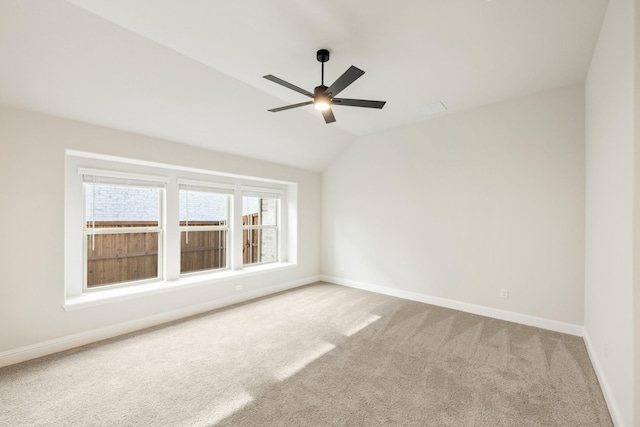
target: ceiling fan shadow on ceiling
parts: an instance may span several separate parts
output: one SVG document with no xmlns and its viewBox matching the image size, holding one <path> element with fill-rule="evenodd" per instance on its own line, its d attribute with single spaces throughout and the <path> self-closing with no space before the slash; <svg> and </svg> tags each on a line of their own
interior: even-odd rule
<svg viewBox="0 0 640 427">
<path fill-rule="evenodd" d="M 359 107 L 382 109 L 387 101 L 380 101 L 340 98 L 334 97 L 337 95 L 365 73 L 353 65 L 346 71 L 332 84 L 328 87 L 324 85 L 324 63 L 329 60 L 329 51 L 325 49 L 317 50 L 317 60 L 322 63 L 321 78 L 321 85 L 314 88 L 314 92 L 312 93 L 272 75 L 268 75 L 262 76 L 266 79 L 302 94 L 312 99 L 312 100 L 296 104 L 289 105 L 268 110 L 271 112 L 277 112 L 313 104 L 315 108 L 321 111 L 325 121 L 328 124 L 336 121 L 335 117 L 330 106 L 335 105 Z"/>
</svg>

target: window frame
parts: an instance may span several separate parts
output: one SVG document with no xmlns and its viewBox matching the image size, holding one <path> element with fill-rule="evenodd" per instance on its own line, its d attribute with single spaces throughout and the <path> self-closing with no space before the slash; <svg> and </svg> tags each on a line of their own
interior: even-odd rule
<svg viewBox="0 0 640 427">
<path fill-rule="evenodd" d="M 165 177 L 126 173 L 109 170 L 78 168 L 78 173 L 82 178 L 83 239 L 82 272 L 82 292 L 92 292 L 125 286 L 129 286 L 162 280 L 162 270 L 164 249 L 163 240 L 163 207 L 164 192 L 167 180 Z M 133 234 L 136 233 L 157 233 L 158 242 L 156 276 L 140 279 L 103 284 L 89 287 L 88 282 L 89 265 L 88 244 L 88 237 L 100 235 Z M 93 184 L 95 193 L 95 185 L 112 185 L 118 187 L 145 188 L 158 188 L 158 225 L 154 227 L 140 227 L 112 228 L 104 227 L 96 228 L 94 219 L 94 227 L 88 227 L 87 208 L 87 187 Z"/>
<path fill-rule="evenodd" d="M 207 192 L 218 195 L 222 195 L 227 197 L 227 224 L 223 226 L 188 226 L 188 217 L 186 226 L 179 225 L 180 235 L 180 247 L 182 238 L 182 232 L 186 232 L 188 237 L 188 231 L 225 231 L 225 267 L 219 268 L 205 269 L 183 272 L 180 267 L 180 277 L 217 272 L 231 269 L 230 262 L 232 252 L 233 254 L 232 239 L 233 221 L 232 209 L 235 192 L 235 186 L 222 184 L 215 182 L 178 179 L 179 193 L 184 189 L 188 192 L 190 190 L 200 192 Z M 178 193 L 178 203 L 180 206 L 180 197 Z M 182 247 L 179 248 L 182 257 Z M 187 216 L 188 214 L 188 205 L 187 207 Z"/>
<path fill-rule="evenodd" d="M 280 231 L 281 215 L 281 206 L 282 192 L 274 190 L 270 188 L 262 188 L 242 187 L 242 202 L 244 211 L 244 201 L 245 197 L 254 197 L 260 200 L 265 199 L 273 199 L 275 202 L 275 224 L 262 224 L 262 219 L 261 212 L 259 212 L 260 224 L 256 225 L 251 224 L 247 225 L 242 224 L 242 231 L 247 231 L 250 236 L 252 231 L 272 230 L 276 230 L 276 240 L 275 244 L 276 254 L 276 259 L 272 261 L 260 261 L 253 263 L 245 263 L 243 258 L 243 266 L 248 267 L 280 262 L 281 256 L 281 249 L 280 245 L 281 239 Z M 259 232 L 258 237 L 259 245 L 261 245 L 261 235 Z M 250 243 L 253 238 L 249 237 Z M 252 254 L 248 256 L 252 258 Z M 243 239 L 244 241 L 244 232 Z"/>
<path fill-rule="evenodd" d="M 210 170 L 113 156 L 67 149 L 65 153 L 65 217 L 64 240 L 64 294 L 63 307 L 68 311 L 158 292 L 175 291 L 194 286 L 229 286 L 229 292 L 236 292 L 234 280 L 241 277 L 295 267 L 297 263 L 297 240 L 298 184 L 293 182 L 220 172 Z M 78 172 L 83 169 L 99 170 L 117 178 L 141 179 L 159 179 L 164 185 L 161 201 L 160 220 L 164 221 L 159 239 L 159 255 L 158 278 L 126 282 L 87 289 L 85 285 L 86 274 L 83 260 L 86 249 L 84 227 L 84 191 L 82 175 Z M 234 190 L 229 205 L 231 211 L 229 219 L 227 269 L 202 270 L 180 274 L 180 252 L 179 183 L 191 181 Z M 278 228 L 278 262 L 263 264 L 242 264 L 242 190 L 251 187 L 271 190 L 282 194 L 279 204 Z M 132 231 L 141 231 L 141 227 Z"/>
</svg>

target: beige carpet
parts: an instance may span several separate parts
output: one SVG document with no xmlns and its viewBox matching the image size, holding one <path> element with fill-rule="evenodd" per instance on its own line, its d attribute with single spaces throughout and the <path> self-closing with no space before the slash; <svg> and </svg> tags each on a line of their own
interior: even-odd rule
<svg viewBox="0 0 640 427">
<path fill-rule="evenodd" d="M 580 338 L 339 286 L 319 283 L 174 323 L 0 369 L 0 426 L 486 426 L 612 426 L 599 385 Z"/>
</svg>

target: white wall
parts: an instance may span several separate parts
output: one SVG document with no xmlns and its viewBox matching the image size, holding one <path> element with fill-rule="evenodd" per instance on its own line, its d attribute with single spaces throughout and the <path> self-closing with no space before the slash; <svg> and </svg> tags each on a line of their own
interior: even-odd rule
<svg viewBox="0 0 640 427">
<path fill-rule="evenodd" d="M 10 362 L 19 360 L 21 355 L 36 356 L 40 345 L 43 351 L 68 347 L 93 338 L 92 331 L 98 331 L 100 336 L 123 332 L 127 327 L 134 328 L 146 323 L 167 320 L 163 313 L 185 314 L 192 308 L 218 300 L 230 301 L 242 297 L 235 290 L 235 285 L 242 284 L 245 295 L 255 295 L 271 287 L 300 284 L 317 279 L 319 269 L 320 207 L 320 174 L 293 168 L 216 152 L 106 128 L 10 109 L 0 109 L 0 223 L 4 224 L 0 232 L 0 357 L 22 349 L 23 353 L 5 358 Z M 296 267 L 252 276 L 213 286 L 198 286 L 176 292 L 152 295 L 68 312 L 63 309 L 64 289 L 65 148 L 209 170 L 298 183 L 298 250 Z"/>
<path fill-rule="evenodd" d="M 583 323 L 584 237 L 584 95 L 582 84 L 550 91 L 438 118 L 361 138 L 347 148 L 323 173 L 323 227 L 322 274 L 351 283 L 378 286 L 389 291 L 400 290 L 416 295 L 426 295 L 578 325 Z M 509 300 L 498 298 L 501 287 L 509 290 Z"/>
<path fill-rule="evenodd" d="M 634 252 L 634 181 L 637 167 L 634 163 L 635 140 L 634 131 L 635 112 L 634 108 L 635 52 L 634 47 L 635 29 L 634 0 L 610 0 L 607 12 L 586 81 L 586 207 L 585 336 L 612 413 L 621 425 L 634 426 L 634 374 L 638 362 L 634 360 L 634 256 L 638 256 L 638 241 Z M 636 221 L 640 218 L 636 210 Z"/>
</svg>

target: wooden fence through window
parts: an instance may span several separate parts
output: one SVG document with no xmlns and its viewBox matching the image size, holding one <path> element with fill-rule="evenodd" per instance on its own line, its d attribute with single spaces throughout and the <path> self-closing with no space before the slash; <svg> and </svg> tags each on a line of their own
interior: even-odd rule
<svg viewBox="0 0 640 427">
<path fill-rule="evenodd" d="M 158 243 L 158 232 L 146 232 L 135 229 L 141 227 L 157 227 L 157 222 L 132 221 L 128 222 L 114 221 L 95 221 L 95 228 L 126 228 L 131 232 L 125 233 L 87 235 L 87 288 L 95 287 L 103 285 L 157 277 Z M 88 223 L 87 227 L 92 227 L 94 223 Z"/>
<path fill-rule="evenodd" d="M 157 232 L 147 232 L 136 230 L 137 227 L 155 227 L 158 223 L 134 221 L 125 222 L 113 221 L 95 221 L 95 228 L 126 228 L 131 230 L 127 233 L 101 234 L 87 237 L 87 288 L 111 284 L 158 277 L 158 253 L 159 245 Z M 197 230 L 197 226 L 218 226 L 221 222 L 211 221 L 189 221 L 193 228 L 189 230 L 188 244 L 185 231 L 181 232 L 181 272 L 226 268 L 227 252 L 225 230 Z M 243 231 L 243 264 L 258 263 L 259 257 L 258 232 Z M 243 224 L 256 222 L 257 214 L 243 216 Z M 89 228 L 94 224 L 88 223 Z M 181 222 L 181 227 L 186 224 Z"/>
</svg>

